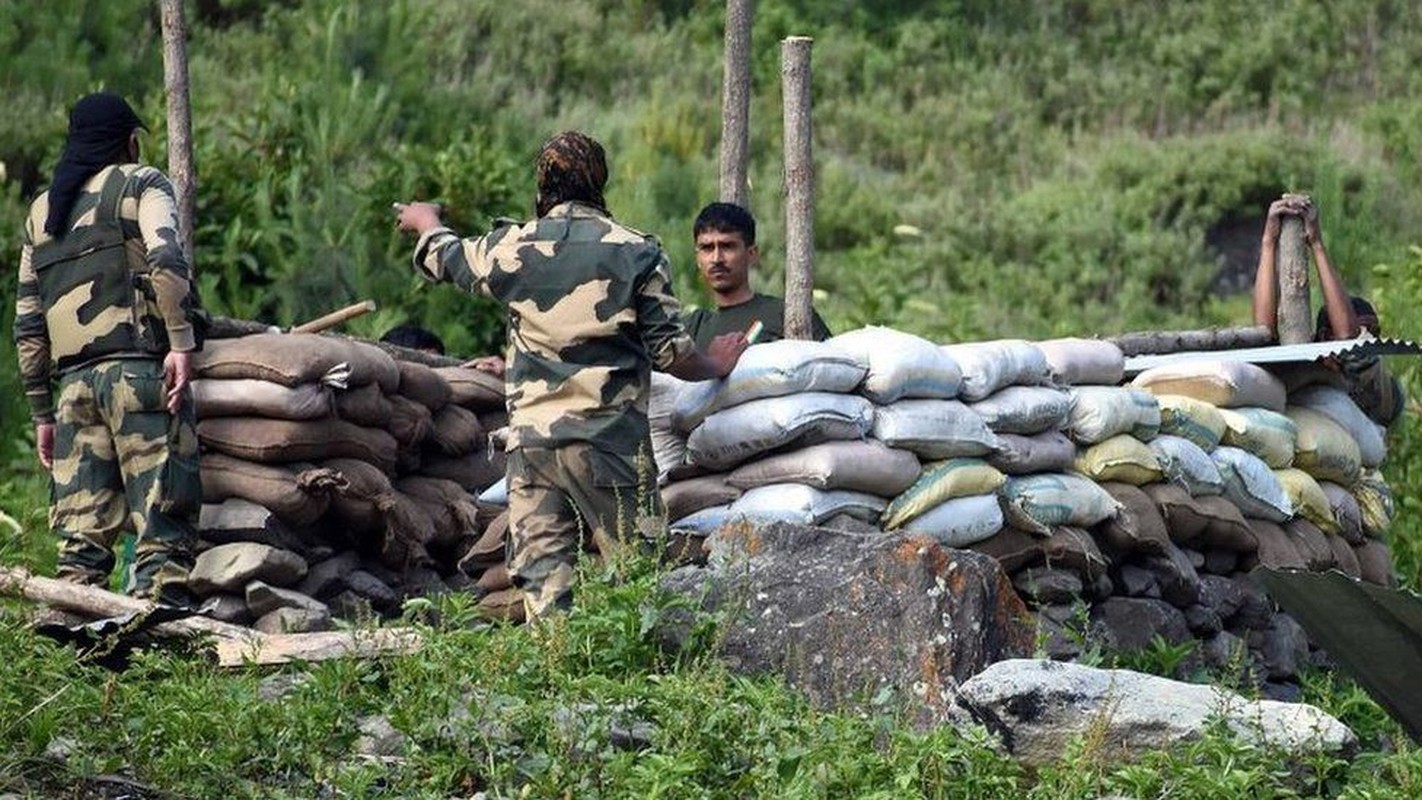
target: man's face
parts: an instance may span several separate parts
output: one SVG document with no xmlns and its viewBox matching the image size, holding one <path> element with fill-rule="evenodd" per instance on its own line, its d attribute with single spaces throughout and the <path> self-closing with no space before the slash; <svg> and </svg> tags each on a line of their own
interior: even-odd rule
<svg viewBox="0 0 1422 800">
<path fill-rule="evenodd" d="M 758 249 L 756 245 L 746 245 L 742 234 L 738 232 L 724 232 L 708 229 L 697 235 L 695 241 L 698 270 L 708 285 L 718 294 L 734 293 L 748 286 L 750 268 L 758 259 Z"/>
</svg>

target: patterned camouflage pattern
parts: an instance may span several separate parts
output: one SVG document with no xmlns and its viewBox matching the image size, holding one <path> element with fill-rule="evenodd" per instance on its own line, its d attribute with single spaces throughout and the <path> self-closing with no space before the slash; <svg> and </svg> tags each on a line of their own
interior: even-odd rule
<svg viewBox="0 0 1422 800">
<path fill-rule="evenodd" d="M 502 302 L 508 313 L 507 383 L 510 418 L 509 451 L 524 447 L 552 448 L 575 442 L 593 443 L 602 451 L 632 455 L 648 441 L 647 404 L 651 368 L 664 369 L 696 349 L 679 320 L 680 305 L 672 293 L 668 257 L 653 238 L 620 225 L 599 209 L 576 202 L 557 205 L 546 215 L 524 225 L 503 225 L 484 237 L 461 239 L 445 227 L 429 231 L 419 240 L 414 259 L 416 267 L 429 279 L 450 282 L 467 291 L 484 293 Z"/>
<path fill-rule="evenodd" d="M 136 557 L 124 587 L 141 596 L 156 595 L 171 601 L 185 600 L 183 584 L 191 567 L 196 515 L 201 505 L 198 446 L 191 396 L 185 398 L 178 416 L 166 412 L 162 363 L 151 359 L 110 360 L 66 373 L 59 380 L 50 523 L 60 538 L 58 575 L 63 579 L 96 584 L 105 583 L 115 563 L 114 547 L 125 529 L 136 534 Z"/>
<path fill-rule="evenodd" d="M 630 458 L 601 452 L 583 443 L 555 449 L 527 448 L 510 453 L 508 461 L 508 490 L 511 527 L 508 567 L 513 583 L 523 591 L 527 619 L 533 619 L 571 606 L 576 558 L 585 551 L 609 555 L 624 547 L 656 538 L 664 527 L 664 514 L 654 480 L 655 470 L 645 455 Z"/>
<path fill-rule="evenodd" d="M 52 384 L 60 374 L 106 357 L 193 350 L 197 344 L 194 323 L 201 310 L 178 239 L 176 206 L 172 186 L 162 173 L 151 167 L 128 164 L 101 169 L 84 187 L 72 213 L 69 232 L 59 240 L 51 237 L 42 229 L 48 212 L 48 192 L 36 199 L 27 218 L 20 261 L 14 330 L 22 380 L 35 419 L 46 420 L 54 413 Z M 109 178 L 116 178 L 117 217 L 100 213 L 100 196 Z"/>
</svg>

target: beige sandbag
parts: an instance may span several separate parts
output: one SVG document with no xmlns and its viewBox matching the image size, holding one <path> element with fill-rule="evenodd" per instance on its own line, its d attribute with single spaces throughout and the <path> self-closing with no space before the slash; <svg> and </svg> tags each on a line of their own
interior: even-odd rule
<svg viewBox="0 0 1422 800">
<path fill-rule="evenodd" d="M 1074 464 L 1075 470 L 1097 482 L 1117 481 L 1138 486 L 1163 480 L 1163 473 L 1154 451 L 1149 446 L 1132 436 L 1125 434 L 1119 434 L 1091 446 L 1080 453 Z"/>
<path fill-rule="evenodd" d="M 478 535 L 482 530 L 477 527 L 480 515 L 474 497 L 457 484 L 448 480 L 423 476 L 407 476 L 396 481 L 395 488 L 408 495 L 441 508 L 442 517 L 435 520 L 448 535 L 437 536 L 431 543 L 441 546 L 447 546 L 462 537 Z"/>
<path fill-rule="evenodd" d="M 876 440 L 865 440 L 828 442 L 746 463 L 732 471 L 725 480 L 743 490 L 776 483 L 799 483 L 821 489 L 847 489 L 891 497 L 905 490 L 919 475 L 920 467 L 918 459 L 911 452 L 891 448 Z"/>
<path fill-rule="evenodd" d="M 670 483 L 661 489 L 661 496 L 669 520 L 679 520 L 696 512 L 707 508 L 729 504 L 741 496 L 742 489 L 730 483 L 725 474 L 718 473 Z"/>
<path fill-rule="evenodd" d="M 452 481 L 471 493 L 479 493 L 490 487 L 506 474 L 506 453 L 502 450 L 483 449 L 464 456 L 450 457 L 427 453 L 421 460 L 421 473 L 427 476 L 446 479 Z"/>
<path fill-rule="evenodd" d="M 354 385 L 371 381 L 355 381 L 350 362 L 354 357 L 353 350 L 345 340 L 315 334 L 293 333 L 264 333 L 233 338 L 207 341 L 202 350 L 193 353 L 192 366 L 195 375 L 200 378 L 243 379 L 261 379 L 289 386 L 319 383 L 333 370 L 342 374 Z"/>
<path fill-rule="evenodd" d="M 286 463 L 334 458 L 355 458 L 375 464 L 385 471 L 393 471 L 396 461 L 396 441 L 383 430 L 362 427 L 337 419 L 301 421 L 276 420 L 253 417 L 225 417 L 203 420 L 198 423 L 199 439 L 205 447 L 245 460 L 267 463 Z"/>
<path fill-rule="evenodd" d="M 441 408 L 433 414 L 431 427 L 426 439 L 427 443 L 446 456 L 464 456 L 480 450 L 485 444 L 485 433 L 475 413 L 461 406 L 450 404 Z"/>
<path fill-rule="evenodd" d="M 1284 384 L 1263 368 L 1251 363 L 1202 359 L 1148 369 L 1136 376 L 1131 385 L 1146 389 L 1155 395 L 1170 394 L 1188 396 L 1222 408 L 1257 406 L 1280 412 L 1285 409 L 1286 395 Z"/>
<path fill-rule="evenodd" d="M 255 416 L 280 419 L 298 420 L 317 419 L 331 416 L 334 410 L 331 388 L 318 383 L 302 384 L 292 387 L 270 381 L 257 379 L 199 379 L 191 382 L 194 407 L 198 419 L 228 416 Z"/>
<path fill-rule="evenodd" d="M 1034 343 L 1036 347 L 1045 357 L 1051 377 L 1060 385 L 1074 386 L 1094 384 L 1099 385 L 1113 385 L 1121 383 L 1124 373 L 1124 354 L 1118 346 L 1111 341 L 1077 338 L 1061 338 Z"/>
<path fill-rule="evenodd" d="M 1287 414 L 1297 427 L 1297 449 L 1294 465 L 1321 480 L 1328 480 L 1350 488 L 1359 481 L 1362 473 L 1361 453 L 1357 444 L 1342 426 L 1321 412 L 1301 406 L 1289 406 Z"/>
<path fill-rule="evenodd" d="M 505 384 L 504 379 L 476 369 L 456 366 L 435 368 L 434 371 L 445 380 L 451 391 L 450 402 L 478 411 L 500 409 L 505 406 Z"/>
<path fill-rule="evenodd" d="M 456 523 L 448 507 L 439 502 L 401 492 L 401 495 L 418 506 L 430 523 L 432 531 L 428 546 L 446 547 L 457 543 L 462 537 L 462 532 Z"/>
<path fill-rule="evenodd" d="M 337 416 L 356 425 L 373 428 L 384 428 L 392 413 L 389 401 L 378 385 L 373 383 L 336 391 L 333 398 Z"/>
<path fill-rule="evenodd" d="M 1396 576 L 1392 566 L 1389 547 L 1382 542 L 1375 540 L 1353 548 L 1359 564 L 1362 578 L 1366 582 L 1385 587 L 1395 587 L 1397 583 Z"/>
<path fill-rule="evenodd" d="M 1306 519 L 1296 518 L 1283 525 L 1285 531 L 1290 537 L 1296 549 L 1311 571 L 1325 571 L 1336 566 L 1333 550 L 1328 543 L 1328 535 Z"/>
<path fill-rule="evenodd" d="M 1118 512 L 1119 504 L 1094 482 L 1080 475 L 1069 473 L 1048 473 L 1039 475 L 1013 476 L 1008 479 L 1001 492 L 1005 502 L 1004 511 L 1010 523 L 1029 531 L 1045 532 L 1063 525 L 1086 528 L 1094 526 Z"/>
<path fill-rule="evenodd" d="M 1188 439 L 1208 453 L 1220 444 L 1227 426 L 1219 408 L 1207 402 L 1182 395 L 1156 393 L 1161 415 L 1160 433 Z"/>
<path fill-rule="evenodd" d="M 1380 472 L 1376 470 L 1367 470 L 1363 474 L 1358 484 L 1351 489 L 1358 503 L 1361 517 L 1362 527 L 1366 535 L 1375 539 L 1381 539 L 1389 528 L 1395 515 L 1395 506 L 1392 492 Z"/>
<path fill-rule="evenodd" d="M 1335 534 L 1339 532 L 1339 527 L 1328 498 L 1318 483 L 1311 476 L 1299 469 L 1291 469 L 1274 470 L 1296 513 L 1326 533 Z"/>
<path fill-rule="evenodd" d="M 402 569 L 413 563 L 429 558 L 423 546 L 435 538 L 436 528 L 434 521 L 414 500 L 395 489 L 386 475 L 369 463 L 354 459 L 330 459 L 321 465 L 337 471 L 346 478 L 346 484 L 332 500 L 332 509 L 358 538 L 362 535 L 379 534 L 381 561 L 392 568 Z"/>
<path fill-rule="evenodd" d="M 428 408 L 422 404 L 399 395 L 388 396 L 391 408 L 391 414 L 385 425 L 386 429 L 399 445 L 412 447 L 421 443 L 428 437 L 432 424 L 432 415 Z"/>
<path fill-rule="evenodd" d="M 400 395 L 420 403 L 432 411 L 438 411 L 451 401 L 452 389 L 442 376 L 431 367 L 411 361 L 397 360 L 396 363 L 399 374 L 399 384 L 398 391 Z"/>
<path fill-rule="evenodd" d="M 880 518 L 885 530 L 895 530 L 904 526 L 921 515 L 950 500 L 996 493 L 1007 481 L 1006 476 L 982 460 L 974 458 L 953 458 L 926 466 L 921 475 L 906 489 L 892 499 Z"/>
<path fill-rule="evenodd" d="M 1297 428 L 1289 417 L 1267 409 L 1251 407 L 1243 407 L 1234 409 L 1220 409 L 1219 412 L 1225 421 L 1226 427 L 1221 444 L 1238 448 L 1257 456 L 1273 469 L 1285 469 L 1293 464 L 1297 439 Z"/>
<path fill-rule="evenodd" d="M 1134 484 L 1121 482 L 1105 482 L 1100 485 L 1121 505 L 1121 512 L 1097 526 L 1099 540 L 1115 553 L 1128 554 L 1164 555 L 1169 549 L 1171 540 L 1164 518 L 1152 498 Z"/>
<path fill-rule="evenodd" d="M 267 465 L 239 459 L 216 452 L 206 452 L 201 457 L 200 471 L 204 502 L 215 503 L 232 498 L 247 500 L 268 509 L 289 525 L 299 527 L 311 525 L 325 513 L 330 503 L 330 495 L 343 479 L 336 471 L 306 466 Z"/>
<path fill-rule="evenodd" d="M 1249 524 L 1259 545 L 1252 560 L 1259 566 L 1276 570 L 1307 569 L 1307 562 L 1298 549 L 1294 541 L 1280 525 L 1263 519 L 1251 518 Z"/>
</svg>

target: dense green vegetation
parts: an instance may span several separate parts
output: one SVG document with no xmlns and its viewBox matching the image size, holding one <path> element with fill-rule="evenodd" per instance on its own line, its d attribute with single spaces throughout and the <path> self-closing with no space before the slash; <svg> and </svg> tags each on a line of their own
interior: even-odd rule
<svg viewBox="0 0 1422 800">
<path fill-rule="evenodd" d="M 781 239 L 779 38 L 813 34 L 818 196 L 816 237 L 819 308 L 834 329 L 884 323 L 943 341 L 1197 327 L 1247 320 L 1244 298 L 1216 292 L 1222 274 L 1248 274 L 1263 208 L 1281 191 L 1308 191 L 1320 202 L 1329 249 L 1351 287 L 1375 299 L 1392 334 L 1422 337 L 1422 70 L 1422 11 L 1412 2 L 1139 3 L 1122 0 L 788 1 L 759 3 L 754 31 L 751 202 L 762 223 L 763 288 L 778 284 Z M 198 270 L 206 303 L 214 312 L 289 325 L 368 296 L 382 308 L 351 327 L 371 336 L 408 317 L 433 327 L 459 353 L 490 352 L 499 336 L 499 317 L 487 303 L 423 285 L 407 268 L 408 246 L 390 227 L 389 202 L 404 198 L 439 199 L 457 229 L 476 232 L 497 215 L 526 215 L 531 205 L 530 160 L 542 138 L 565 127 L 586 129 L 608 145 L 613 173 L 608 202 L 623 221 L 661 236 L 674 256 L 679 294 L 697 301 L 688 223 L 716 188 L 722 5 L 704 0 L 527 0 L 520 2 L 199 0 L 188 5 L 199 193 Z M 653 659 L 613 673 L 582 662 L 551 665 L 515 631 L 452 634 L 441 657 L 422 664 L 323 666 L 303 702 L 272 719 L 248 708 L 255 675 L 228 684 L 197 665 L 161 657 L 114 681 L 6 625 L 0 632 L 0 657 L 40 679 L 0 690 L 0 774 L 24 776 L 55 731 L 121 724 L 126 733 L 76 763 L 75 774 L 98 774 L 121 760 L 183 788 L 235 773 L 254 783 L 291 775 L 291 797 L 326 779 L 357 795 L 375 793 L 377 768 L 327 764 L 326 731 L 350 738 L 353 715 L 395 696 L 419 696 L 452 675 L 482 674 L 493 652 L 523 676 L 547 670 L 558 691 L 546 702 L 533 678 L 508 691 L 525 692 L 531 758 L 546 758 L 537 789 L 603 780 L 602 793 L 783 795 L 952 793 L 963 782 L 1017 796 L 1031 784 L 1044 796 L 1207 796 L 1163 781 L 1245 776 L 1216 796 L 1281 796 L 1271 762 L 1221 748 L 1108 779 L 1100 768 L 1026 777 L 961 742 L 883 733 L 876 722 L 812 716 L 771 687 L 732 681 L 701 660 L 677 669 Z M 7 102 L 0 124 L 0 254 L 13 265 L 26 202 L 45 182 L 61 147 L 67 106 L 81 93 L 104 86 L 127 94 L 154 130 L 144 143 L 151 162 L 165 163 L 161 45 L 155 4 L 146 0 L 0 0 L 0 80 Z M 582 697 L 635 698 L 687 712 L 664 726 L 654 765 L 614 758 L 606 772 L 557 751 L 539 713 Z M 44 499 L 13 368 L 0 369 L 0 505 L 24 530 L 0 546 L 0 561 L 44 565 Z M 1421 586 L 1422 438 L 1412 413 L 1393 433 L 1387 475 L 1399 494 L 1392 544 L 1405 583 Z M 1399 742 L 1399 753 L 1347 767 L 1326 765 L 1304 792 L 1415 796 L 1417 753 Z M 450 794 L 471 783 L 507 786 L 514 768 L 474 746 L 458 768 L 429 741 L 429 761 L 384 782 Z M 14 364 L 9 338 L 14 280 L 0 282 L 1 362 Z M 1368 702 L 1332 696 L 1365 731 L 1388 730 Z M 1422 369 L 1397 362 L 1414 398 L 1422 395 Z M 694 750 L 716 746 L 764 755 L 746 762 Z M 251 730 L 232 744 L 213 744 L 202 731 Z"/>
</svg>

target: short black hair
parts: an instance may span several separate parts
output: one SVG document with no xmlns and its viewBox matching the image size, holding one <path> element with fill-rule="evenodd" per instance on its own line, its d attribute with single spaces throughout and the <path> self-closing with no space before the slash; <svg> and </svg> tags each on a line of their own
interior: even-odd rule
<svg viewBox="0 0 1422 800">
<path fill-rule="evenodd" d="M 1370 302 L 1358 296 L 1350 296 L 1351 305 L 1356 317 L 1360 318 L 1369 316 L 1379 321 L 1376 326 L 1379 330 L 1370 331 L 1375 335 L 1380 335 L 1381 320 Z M 1333 337 L 1326 306 L 1319 309 L 1316 319 L 1315 330 L 1315 341 L 1330 341 Z"/>
<path fill-rule="evenodd" d="M 444 343 L 436 334 L 424 328 L 411 324 L 403 324 L 390 329 L 381 337 L 381 341 L 387 343 L 415 350 L 431 350 L 438 354 L 443 355 L 445 351 Z"/>
<path fill-rule="evenodd" d="M 697 216 L 693 226 L 693 237 L 697 237 L 706 230 L 730 233 L 740 233 L 746 246 L 754 245 L 756 241 L 756 221 L 747 209 L 735 204 L 723 202 L 713 202 L 704 207 Z"/>
</svg>

